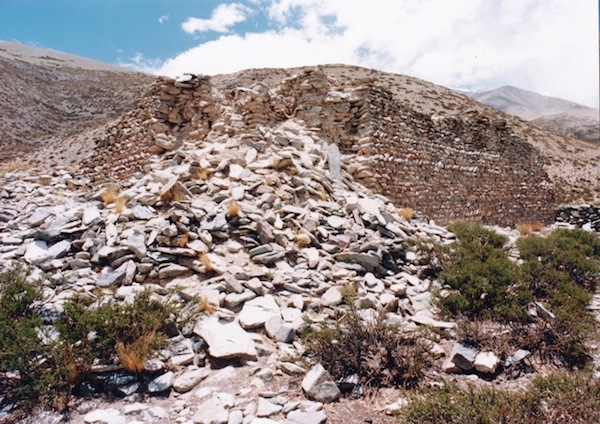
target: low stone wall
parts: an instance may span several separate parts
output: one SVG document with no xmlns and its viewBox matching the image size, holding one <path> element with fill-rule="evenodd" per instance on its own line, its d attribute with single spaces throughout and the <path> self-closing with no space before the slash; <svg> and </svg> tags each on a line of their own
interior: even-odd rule
<svg viewBox="0 0 600 424">
<path fill-rule="evenodd" d="M 576 226 L 580 228 L 584 228 L 598 232 L 600 232 L 600 207 L 592 205 L 583 205 L 579 206 L 574 206 L 564 207 L 558 210 L 556 214 L 556 222 L 568 223 Z"/>
</svg>

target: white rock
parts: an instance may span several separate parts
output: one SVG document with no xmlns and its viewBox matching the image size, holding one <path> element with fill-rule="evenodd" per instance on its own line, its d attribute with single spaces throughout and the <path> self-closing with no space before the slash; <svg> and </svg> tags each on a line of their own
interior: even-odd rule
<svg viewBox="0 0 600 424">
<path fill-rule="evenodd" d="M 316 248 L 312 247 L 310 248 L 306 248 L 302 249 L 302 251 L 305 255 L 307 259 L 309 268 L 313 269 L 317 267 L 319 263 L 320 255 L 319 250 Z"/>
<path fill-rule="evenodd" d="M 309 411 L 305 412 L 298 410 L 293 410 L 287 415 L 287 419 L 286 424 L 323 424 L 327 421 L 327 417 L 324 411 Z"/>
<path fill-rule="evenodd" d="M 27 245 L 25 256 L 25 260 L 32 264 L 38 265 L 48 260 L 53 256 L 49 253 L 47 243 L 41 240 L 36 240 Z"/>
<path fill-rule="evenodd" d="M 500 364 L 500 360 L 497 355 L 493 352 L 481 352 L 477 354 L 474 363 L 475 369 L 480 372 L 485 373 L 493 374 L 496 370 L 499 364 Z"/>
<path fill-rule="evenodd" d="M 328 225 L 336 229 L 338 229 L 342 228 L 346 226 L 348 222 L 347 220 L 341 217 L 334 215 L 327 217 L 327 221 Z"/>
<path fill-rule="evenodd" d="M 94 424 L 126 424 L 127 422 L 126 418 L 122 416 L 120 412 L 114 409 L 97 409 L 86 414 L 83 418 L 85 423 Z"/>
<path fill-rule="evenodd" d="M 216 393 L 199 405 L 195 414 L 192 418 L 192 421 L 197 424 L 227 424 L 229 415 L 227 408 L 227 403 L 223 397 L 218 393 Z"/>
<path fill-rule="evenodd" d="M 453 347 L 452 351 L 449 357 L 451 361 L 459 367 L 464 370 L 469 370 L 473 368 L 477 352 L 476 348 L 460 343 L 456 342 Z"/>
<path fill-rule="evenodd" d="M 171 388 L 173 381 L 174 373 L 170 371 L 156 378 L 148 383 L 148 391 L 151 393 L 160 393 L 165 391 Z"/>
<path fill-rule="evenodd" d="M 302 388 L 310 399 L 324 403 L 330 403 L 340 398 L 341 394 L 339 389 L 328 372 L 323 367 L 321 364 L 317 364 L 306 374 L 302 382 Z"/>
<path fill-rule="evenodd" d="M 334 306 L 339 304 L 342 302 L 343 298 L 341 291 L 336 287 L 332 285 L 321 297 L 321 303 L 325 306 Z"/>
<path fill-rule="evenodd" d="M 258 406 L 256 414 L 259 417 L 268 417 L 277 414 L 282 411 L 283 407 L 279 405 L 273 403 L 264 398 L 260 397 L 258 401 Z"/>
<path fill-rule="evenodd" d="M 238 317 L 241 327 L 248 329 L 260 327 L 269 319 L 275 316 L 279 317 L 281 316 L 279 307 L 275 301 L 274 297 L 271 295 L 257 297 L 245 303 Z"/>
<path fill-rule="evenodd" d="M 185 393 L 191 390 L 210 374 L 210 370 L 207 368 L 202 368 L 198 369 L 195 369 L 188 371 L 177 377 L 173 383 L 174 390 L 180 393 Z"/>
<path fill-rule="evenodd" d="M 102 221 L 99 209 L 95 206 L 91 206 L 86 208 L 85 208 L 83 213 L 82 222 L 84 226 L 90 226 L 98 223 Z"/>
<path fill-rule="evenodd" d="M 281 317 L 274 316 L 265 322 L 265 329 L 269 337 L 274 340 L 279 342 L 288 343 L 292 341 L 294 337 L 294 330 L 291 325 L 284 322 Z"/>
<path fill-rule="evenodd" d="M 208 346 L 209 354 L 213 357 L 219 359 L 228 359 L 237 358 L 256 359 L 257 353 L 255 343 L 249 334 L 235 322 L 227 322 L 221 321 L 216 317 L 204 317 L 197 322 L 193 332 L 204 339 Z"/>
<path fill-rule="evenodd" d="M 147 252 L 147 248 L 145 242 L 145 236 L 144 232 L 137 229 L 134 229 L 127 238 L 126 245 L 140 260 L 144 258 Z"/>
</svg>

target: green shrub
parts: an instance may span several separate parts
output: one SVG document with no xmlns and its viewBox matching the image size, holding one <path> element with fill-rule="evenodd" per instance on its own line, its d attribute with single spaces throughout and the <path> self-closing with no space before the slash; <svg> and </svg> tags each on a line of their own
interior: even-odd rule
<svg viewBox="0 0 600 424">
<path fill-rule="evenodd" d="M 358 375 L 359 384 L 371 387 L 385 387 L 394 386 L 411 387 L 417 385 L 422 378 L 425 369 L 429 362 L 429 345 L 425 339 L 414 333 L 403 333 L 401 329 L 386 322 L 382 313 L 374 320 L 363 320 L 351 301 L 348 301 L 349 311 L 333 323 L 308 326 L 301 335 L 309 356 L 321 363 L 336 380 L 353 375 Z"/>
<path fill-rule="evenodd" d="M 600 280 L 600 240 L 596 235 L 579 230 L 560 229 L 546 237 L 532 236 L 521 238 L 517 243 L 523 262 L 522 268 L 524 281 L 528 286 L 534 299 L 545 303 L 557 317 L 539 327 L 535 342 L 546 359 L 553 358 L 568 366 L 579 365 L 588 361 L 586 341 L 596 333 L 596 324 L 587 307 Z"/>
<path fill-rule="evenodd" d="M 504 246 L 507 241 L 505 237 L 476 225 L 460 223 L 448 228 L 457 236 L 458 241 L 442 260 L 441 280 L 452 289 L 447 296 L 437 298 L 438 305 L 445 315 L 463 316 L 473 319 L 494 319 L 504 321 L 525 318 L 526 306 L 530 299 L 529 292 L 522 286 L 519 267 L 509 259 Z"/>
<path fill-rule="evenodd" d="M 600 382 L 581 372 L 571 373 L 562 372 L 543 378 L 537 377 L 526 390 L 519 392 L 511 392 L 490 387 L 476 388 L 471 385 L 464 390 L 453 384 L 447 384 L 439 389 L 432 389 L 422 393 L 409 395 L 409 404 L 400 412 L 399 419 L 401 423 L 419 423 L 454 424 L 475 423 L 488 424 L 504 423 L 509 424 L 558 423 L 585 423 L 600 422 Z"/>
<path fill-rule="evenodd" d="M 85 300 L 79 299 L 66 303 L 64 309 L 64 313 L 56 323 L 56 327 L 60 333 L 62 341 L 72 347 L 74 359 L 77 366 L 78 374 L 84 376 L 94 359 L 107 363 L 111 363 L 117 358 L 123 359 L 126 355 L 130 360 L 133 354 L 139 358 L 138 364 L 128 367 L 121 361 L 130 371 L 139 372 L 139 362 L 143 362 L 148 353 L 158 349 L 165 343 L 165 336 L 158 331 L 164 323 L 174 311 L 173 307 L 152 299 L 150 291 L 145 291 L 138 294 L 132 303 L 123 303 L 112 300 L 95 307 L 90 306 Z"/>
<path fill-rule="evenodd" d="M 61 410 L 65 405 L 64 389 L 68 387 L 69 373 L 68 366 L 63 361 L 63 357 L 54 343 L 43 343 L 41 335 L 44 329 L 40 305 L 42 294 L 36 283 L 27 281 L 27 271 L 22 268 L 12 268 L 0 274 L 0 395 L 2 399 L 2 405 L 19 405 L 28 410 L 36 406 L 41 398 L 43 406 L 47 405 Z"/>
<path fill-rule="evenodd" d="M 44 327 L 41 311 L 42 294 L 35 283 L 27 282 L 27 272 L 19 267 L 0 273 L 0 395 L 3 405 L 13 405 L 27 412 L 37 407 L 50 407 L 61 410 L 66 407 L 73 388 L 87 377 L 88 372 L 95 359 L 105 363 L 114 363 L 118 361 L 129 371 L 140 372 L 147 356 L 161 347 L 166 340 L 160 330 L 176 308 L 153 299 L 148 291 L 140 293 L 132 303 L 108 302 L 96 307 L 91 306 L 85 300 L 77 299 L 65 304 L 63 313 L 53 327 Z M 44 337 L 45 330 L 54 330 L 54 337 Z"/>
</svg>

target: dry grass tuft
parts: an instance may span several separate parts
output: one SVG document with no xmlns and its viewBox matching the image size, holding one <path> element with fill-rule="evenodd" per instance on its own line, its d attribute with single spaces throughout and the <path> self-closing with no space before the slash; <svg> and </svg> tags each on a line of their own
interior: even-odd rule
<svg viewBox="0 0 600 424">
<path fill-rule="evenodd" d="M 205 312 L 209 314 L 211 314 L 215 312 L 216 311 L 216 307 L 212 304 L 209 301 L 207 296 L 203 296 L 200 302 L 200 304 L 198 308 L 198 312 L 200 313 Z"/>
<path fill-rule="evenodd" d="M 407 220 L 411 220 L 414 216 L 414 212 L 412 208 L 406 208 L 408 207 L 404 208 L 400 208 L 398 211 L 398 214 L 402 217 Z"/>
<path fill-rule="evenodd" d="M 47 176 L 42 176 L 38 178 L 38 182 L 40 185 L 47 186 L 49 185 L 51 181 L 51 177 Z"/>
<path fill-rule="evenodd" d="M 19 170 L 26 170 L 30 168 L 30 165 L 27 164 L 23 162 L 17 161 L 13 161 L 1 164 L 0 165 L 0 176 L 4 176 L 7 173 Z"/>
<path fill-rule="evenodd" d="M 100 196 L 105 206 L 115 202 L 115 201 L 119 195 L 120 190 L 119 189 L 116 185 L 109 185 L 101 194 Z"/>
<path fill-rule="evenodd" d="M 186 234 L 179 235 L 176 239 L 176 245 L 181 248 L 184 248 L 187 244 L 189 240 L 189 236 L 188 233 L 184 233 Z"/>
<path fill-rule="evenodd" d="M 516 228 L 522 236 L 526 236 L 534 232 L 539 232 L 545 228 L 544 224 L 539 221 L 532 221 L 534 222 L 529 222 L 517 224 Z"/>
<path fill-rule="evenodd" d="M 209 175 L 208 170 L 203 168 L 200 168 L 196 173 L 195 177 L 196 179 L 201 181 L 205 181 L 208 179 Z"/>
<path fill-rule="evenodd" d="M 309 235 L 304 233 L 300 233 L 295 236 L 294 241 L 299 247 L 302 247 L 310 245 L 312 240 L 311 239 Z"/>
<path fill-rule="evenodd" d="M 199 260 L 205 268 L 206 272 L 210 272 L 214 269 L 209 257 L 208 257 L 207 253 L 203 252 L 202 251 L 199 255 Z"/>
<path fill-rule="evenodd" d="M 226 214 L 229 217 L 238 217 L 240 213 L 240 207 L 238 203 L 234 200 L 231 200 L 228 206 Z"/>
<path fill-rule="evenodd" d="M 126 370 L 137 374 L 143 371 L 146 357 L 148 353 L 150 344 L 156 332 L 151 332 L 144 335 L 130 344 L 123 344 L 122 342 L 118 342 L 116 346 L 116 351 L 122 365 Z"/>
<path fill-rule="evenodd" d="M 114 201 L 113 204 L 114 202 L 115 211 L 118 213 L 122 213 L 126 205 L 127 200 L 126 198 L 122 196 L 118 196 Z"/>
</svg>

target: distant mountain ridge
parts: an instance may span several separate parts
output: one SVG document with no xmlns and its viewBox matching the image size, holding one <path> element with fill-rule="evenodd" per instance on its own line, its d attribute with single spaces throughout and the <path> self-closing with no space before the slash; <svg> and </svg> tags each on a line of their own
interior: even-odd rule
<svg viewBox="0 0 600 424">
<path fill-rule="evenodd" d="M 558 98 L 546 96 L 530 91 L 511 86 L 504 86 L 494 90 L 479 92 L 464 93 L 478 101 L 491 107 L 532 122 L 547 129 L 587 141 L 600 142 L 600 110 L 584 106 L 573 102 Z"/>
</svg>

